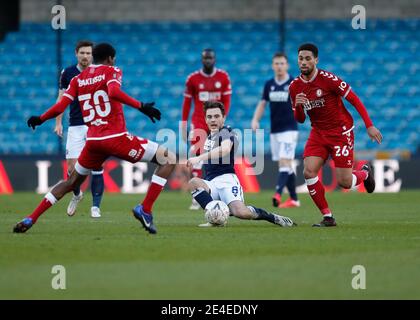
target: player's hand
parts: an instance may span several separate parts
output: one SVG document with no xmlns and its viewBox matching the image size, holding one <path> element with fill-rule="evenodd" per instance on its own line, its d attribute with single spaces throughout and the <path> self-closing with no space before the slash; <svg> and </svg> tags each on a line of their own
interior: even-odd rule
<svg viewBox="0 0 420 320">
<path fill-rule="evenodd" d="M 199 157 L 192 157 L 188 159 L 187 162 L 187 166 L 188 168 L 192 168 L 194 165 L 198 164 L 201 160 L 200 161 Z"/>
<path fill-rule="evenodd" d="M 32 127 L 33 130 L 35 130 L 36 126 L 38 126 L 42 124 L 43 123 L 40 117 L 38 116 L 31 116 L 27 121 L 27 123 L 28 127 Z"/>
<path fill-rule="evenodd" d="M 161 113 L 158 109 L 154 107 L 155 102 L 151 102 L 147 103 L 141 103 L 141 108 L 138 110 L 143 113 L 149 117 L 153 123 L 155 123 L 155 119 L 158 120 L 162 119 L 161 118 Z"/>
<path fill-rule="evenodd" d="M 62 123 L 56 123 L 54 130 L 54 131 L 58 136 L 62 138 L 63 136 L 63 128 Z"/>
<path fill-rule="evenodd" d="M 383 137 L 381 133 L 375 126 L 372 126 L 367 129 L 368 134 L 372 141 L 376 141 L 379 144 L 381 144 Z"/>
<path fill-rule="evenodd" d="M 260 128 L 260 124 L 259 121 L 253 120 L 252 119 L 251 126 L 252 130 L 255 131 Z"/>
<path fill-rule="evenodd" d="M 295 105 L 297 106 L 301 105 L 302 106 L 308 103 L 309 103 L 309 101 L 307 97 L 306 99 L 306 94 L 304 93 L 300 93 L 296 95 L 295 101 Z"/>
</svg>

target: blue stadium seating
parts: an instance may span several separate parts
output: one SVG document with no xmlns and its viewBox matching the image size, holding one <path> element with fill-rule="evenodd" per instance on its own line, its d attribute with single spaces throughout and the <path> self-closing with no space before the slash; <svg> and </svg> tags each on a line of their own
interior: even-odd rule
<svg viewBox="0 0 420 320">
<path fill-rule="evenodd" d="M 227 70 L 230 74 L 233 86 L 232 109 L 228 122 L 239 128 L 249 128 L 253 111 L 260 97 L 264 81 L 271 77 L 271 56 L 279 47 L 278 23 L 274 22 L 227 22 L 182 23 L 126 23 L 70 24 L 62 33 L 63 43 L 62 54 L 63 66 L 74 64 L 74 44 L 81 39 L 90 39 L 96 42 L 107 41 L 114 44 L 118 52 L 117 63 L 124 73 L 124 87 L 127 92 L 144 101 L 154 100 L 164 113 L 164 119 L 155 126 L 131 108 L 125 109 L 129 131 L 154 139 L 157 129 L 168 127 L 176 130 L 181 115 L 182 93 L 187 75 L 200 67 L 200 51 L 206 47 L 213 47 L 217 53 L 217 66 Z M 320 47 L 320 67 L 336 73 L 350 84 L 366 104 L 375 123 L 383 132 L 385 139 L 379 150 L 398 149 L 416 152 L 420 139 L 420 101 L 419 97 L 420 77 L 420 63 L 414 59 L 419 48 L 418 32 L 420 19 L 398 20 L 380 20 L 368 19 L 366 30 L 353 30 L 347 20 L 308 21 L 289 21 L 286 25 L 287 36 L 286 51 L 289 56 L 292 74 L 297 76 L 296 51 L 301 42 L 315 42 Z M 26 127 L 25 119 L 31 114 L 39 114 L 55 102 L 57 92 L 56 45 L 56 33 L 49 24 L 23 23 L 19 32 L 9 33 L 0 45 L 1 62 L 0 71 L 0 154 L 52 154 L 58 151 L 60 142 L 53 133 L 54 121 L 49 121 L 34 133 Z M 379 148 L 367 137 L 362 120 L 350 105 L 346 103 L 355 118 L 356 130 L 356 150 Z M 302 152 L 309 130 L 309 123 L 300 126 L 298 153 Z M 263 120 L 262 127 L 269 129 L 268 111 Z M 265 151 L 269 151 L 268 134 L 265 138 Z"/>
</svg>

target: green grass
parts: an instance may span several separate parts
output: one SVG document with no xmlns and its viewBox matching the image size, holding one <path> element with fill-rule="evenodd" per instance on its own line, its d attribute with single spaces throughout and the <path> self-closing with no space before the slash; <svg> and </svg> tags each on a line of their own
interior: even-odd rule
<svg viewBox="0 0 420 320">
<path fill-rule="evenodd" d="M 27 234 L 15 234 L 11 232 L 13 225 L 36 206 L 42 196 L 26 193 L 18 193 L 11 196 L 0 196 L 0 299 L 402 299 L 420 299 L 420 215 L 418 190 L 396 194 L 364 194 L 336 192 L 328 195 L 329 202 L 339 224 L 337 228 L 312 228 L 311 224 L 320 220 L 320 216 L 308 195 L 301 195 L 302 208 L 284 210 L 283 214 L 291 217 L 300 225 L 295 228 L 283 228 L 261 221 L 242 221 L 231 217 L 227 228 L 197 228 L 204 218 L 202 212 L 189 211 L 190 197 L 185 193 L 164 192 L 154 208 L 158 234 L 153 236 L 146 233 L 130 213 L 131 207 L 143 196 L 106 194 L 102 205 L 103 217 L 97 221 L 89 217 L 90 195 L 81 203 L 77 215 L 69 219 L 65 213 L 69 195 L 41 217 L 37 224 Z M 52 290 L 52 265 L 63 265 L 66 269 L 66 290 Z M 366 290 L 354 290 L 350 284 L 354 275 L 350 272 L 355 264 L 366 267 Z M 269 208 L 271 192 L 246 195 L 247 203 Z"/>
</svg>

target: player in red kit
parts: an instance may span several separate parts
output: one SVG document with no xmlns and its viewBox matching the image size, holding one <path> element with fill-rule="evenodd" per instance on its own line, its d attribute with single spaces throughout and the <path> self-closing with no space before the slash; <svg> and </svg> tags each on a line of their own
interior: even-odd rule
<svg viewBox="0 0 420 320">
<path fill-rule="evenodd" d="M 222 102 L 225 107 L 226 117 L 229 111 L 232 91 L 230 79 L 228 73 L 221 69 L 215 68 L 216 57 L 213 49 L 208 48 L 202 51 L 202 69 L 196 71 L 192 73 L 187 77 L 183 103 L 182 118 L 182 133 L 184 141 L 187 141 L 187 123 L 189 116 L 192 101 L 194 101 L 194 108 L 191 121 L 190 132 L 190 139 L 191 143 L 190 156 L 197 156 L 203 152 L 204 143 L 209 133 L 208 127 L 206 124 L 204 110 L 204 102 L 209 101 L 215 101 Z M 202 163 L 200 162 L 192 168 L 192 176 L 202 178 Z M 190 209 L 200 209 L 199 205 L 194 199 Z"/>
<path fill-rule="evenodd" d="M 318 48 L 312 44 L 302 44 L 298 50 L 298 62 L 301 73 L 291 84 L 289 88 L 295 119 L 302 124 L 308 114 L 312 128 L 304 150 L 304 177 L 311 197 L 323 215 L 323 219 L 320 223 L 312 225 L 318 227 L 331 227 L 337 225 L 326 200 L 324 187 L 318 179 L 318 172 L 330 155 L 335 163 L 337 180 L 341 187 L 349 189 L 363 182 L 367 192 L 372 193 L 376 187 L 370 164 L 365 164 L 360 171 L 353 170 L 353 154 L 354 148 L 353 119 L 342 102 L 343 97 L 354 106 L 362 118 L 370 138 L 378 143 L 382 142 L 382 136 L 380 132 L 373 124 L 364 105 L 353 91 L 349 85 L 332 73 L 317 68 L 318 58 Z"/>
<path fill-rule="evenodd" d="M 132 211 L 135 216 L 149 233 L 156 233 L 156 228 L 153 223 L 152 206 L 163 189 L 167 179 L 172 172 L 176 162 L 176 156 L 165 148 L 152 141 L 131 135 L 127 131 L 122 106 L 126 104 L 147 115 L 154 122 L 162 117 L 159 110 L 153 107 L 154 103 L 143 103 L 129 96 L 121 90 L 122 78 L 122 71 L 114 66 L 116 51 L 110 44 L 102 43 L 94 47 L 93 52 L 94 64 L 88 67 L 72 79 L 62 98 L 53 106 L 40 116 L 33 116 L 28 119 L 28 126 L 34 128 L 47 120 L 55 117 L 62 113 L 71 102 L 77 98 L 80 103 L 84 121 L 88 128 L 86 143 L 68 180 L 59 182 L 45 197 L 33 212 L 15 226 L 13 231 L 17 233 L 26 232 L 36 222 L 40 215 L 53 205 L 67 193 L 80 186 L 92 170 L 99 169 L 108 157 L 113 156 L 134 163 L 140 161 L 150 161 L 159 165 L 152 177 L 150 186 L 142 203 L 136 206 Z"/>
</svg>

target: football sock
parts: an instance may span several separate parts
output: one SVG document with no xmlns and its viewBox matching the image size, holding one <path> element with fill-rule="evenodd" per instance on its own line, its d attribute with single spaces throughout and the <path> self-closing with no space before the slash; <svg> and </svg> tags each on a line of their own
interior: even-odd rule
<svg viewBox="0 0 420 320">
<path fill-rule="evenodd" d="M 93 206 L 98 207 L 99 209 L 104 189 L 103 169 L 102 171 L 92 171 L 91 180 L 91 190 L 93 202 Z"/>
<path fill-rule="evenodd" d="M 73 189 L 73 193 L 76 197 L 77 196 L 80 194 L 80 186 L 76 187 Z M 70 171 L 67 171 L 67 177 L 70 177 L 71 173 Z"/>
<path fill-rule="evenodd" d="M 325 191 L 324 187 L 317 177 L 309 179 L 305 180 L 311 197 L 314 202 L 324 216 L 332 216 L 330 209 L 328 208 L 328 204 L 325 197 Z"/>
<path fill-rule="evenodd" d="M 152 214 L 152 207 L 154 203 L 163 189 L 167 181 L 167 180 L 159 176 L 153 174 L 152 179 L 152 180 L 146 195 L 142 203 L 144 212 Z"/>
<path fill-rule="evenodd" d="M 256 215 L 254 215 L 254 220 L 265 220 L 270 222 L 273 223 L 275 222 L 275 216 L 271 213 L 270 213 L 263 209 L 252 206 L 247 206 L 252 213 Z"/>
<path fill-rule="evenodd" d="M 287 183 L 286 185 L 290 195 L 291 199 L 294 199 L 292 200 L 297 201 L 298 200 L 296 190 L 296 176 L 293 170 L 291 169 L 289 172 Z"/>
<path fill-rule="evenodd" d="M 366 180 L 368 176 L 368 172 L 365 170 L 362 170 L 358 171 L 353 171 L 352 178 L 352 184 L 351 188 L 352 188 L 360 184 L 365 180 Z"/>
<path fill-rule="evenodd" d="M 209 202 L 213 201 L 213 200 L 211 196 L 206 190 L 202 188 L 198 188 L 192 192 L 191 193 L 193 197 L 200 205 L 204 210 Z"/>
<path fill-rule="evenodd" d="M 281 167 L 279 170 L 277 183 L 276 188 L 276 192 L 281 195 L 284 187 L 286 185 L 289 175 L 289 168 L 287 167 Z"/>
<path fill-rule="evenodd" d="M 41 215 L 48 209 L 57 202 L 57 200 L 52 193 L 47 193 L 44 198 L 40 203 L 36 209 L 34 210 L 32 214 L 27 217 L 30 218 L 31 218 L 34 224 L 38 219 L 40 215 Z"/>
</svg>

